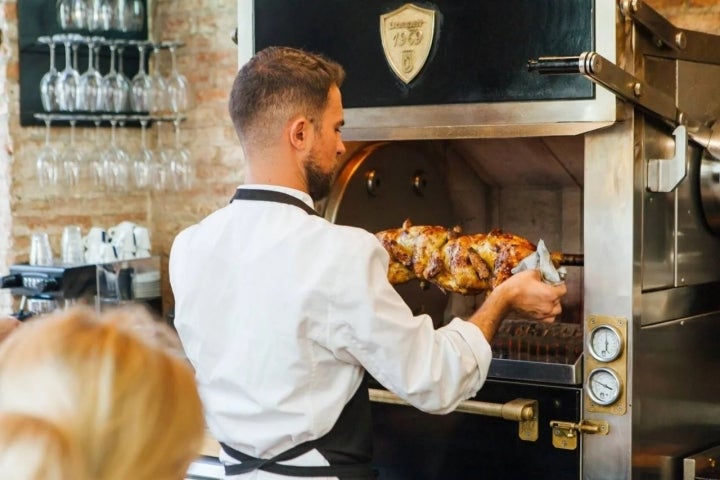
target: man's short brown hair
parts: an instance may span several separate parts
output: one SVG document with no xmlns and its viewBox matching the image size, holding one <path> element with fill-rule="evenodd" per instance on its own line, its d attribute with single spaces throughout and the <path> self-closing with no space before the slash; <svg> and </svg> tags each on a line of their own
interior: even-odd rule
<svg viewBox="0 0 720 480">
<path fill-rule="evenodd" d="M 296 115 L 305 115 L 314 123 L 318 121 L 327 104 L 329 90 L 333 85 L 340 87 L 346 75 L 341 65 L 320 55 L 289 47 L 268 47 L 255 54 L 239 71 L 234 81 L 229 102 L 229 112 L 238 136 L 242 142 L 249 142 L 262 144 L 272 140 L 286 122 Z"/>
</svg>

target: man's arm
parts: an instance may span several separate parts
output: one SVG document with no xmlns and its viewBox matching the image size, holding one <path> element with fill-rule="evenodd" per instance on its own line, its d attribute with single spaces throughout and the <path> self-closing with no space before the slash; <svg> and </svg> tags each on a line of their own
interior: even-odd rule
<svg viewBox="0 0 720 480">
<path fill-rule="evenodd" d="M 528 270 L 514 275 L 495 288 L 487 297 L 479 309 L 468 320 L 477 326 L 483 333 L 488 342 L 491 342 L 503 318 L 512 311 L 523 317 L 548 322 L 552 322 L 561 312 L 560 298 L 565 294 L 567 290 L 564 284 L 554 286 L 542 282 L 540 272 L 536 270 Z"/>
</svg>

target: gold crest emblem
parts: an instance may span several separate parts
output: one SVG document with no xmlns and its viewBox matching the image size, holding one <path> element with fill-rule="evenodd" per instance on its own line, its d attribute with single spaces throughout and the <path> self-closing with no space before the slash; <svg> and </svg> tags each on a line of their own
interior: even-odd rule
<svg viewBox="0 0 720 480">
<path fill-rule="evenodd" d="M 380 31 L 382 44 L 386 59 L 392 70 L 402 81 L 408 84 L 415 78 L 426 63 L 433 41 L 435 21 L 435 11 L 408 3 L 393 11 L 380 16 Z"/>
</svg>

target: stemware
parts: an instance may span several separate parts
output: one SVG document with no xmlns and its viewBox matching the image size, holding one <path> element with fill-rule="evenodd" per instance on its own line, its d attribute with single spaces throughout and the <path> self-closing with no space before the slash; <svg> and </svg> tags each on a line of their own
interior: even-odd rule
<svg viewBox="0 0 720 480">
<path fill-rule="evenodd" d="M 49 116 L 45 116 L 44 120 L 46 128 L 45 131 L 45 142 L 36 159 L 36 173 L 40 187 L 46 189 L 55 187 L 57 185 L 58 169 L 58 164 L 57 153 L 50 143 L 51 120 Z"/>
<path fill-rule="evenodd" d="M 167 105 L 166 84 L 160 69 L 160 44 L 153 44 L 153 65 L 152 72 L 150 75 L 150 100 L 149 105 L 153 114 L 161 114 L 167 112 Z"/>
<path fill-rule="evenodd" d="M 48 71 L 42 78 L 40 84 L 40 89 L 42 105 L 45 111 L 57 111 L 59 108 L 56 87 L 59 75 L 59 73 L 55 65 L 55 47 L 56 45 L 53 39 L 49 37 L 43 37 L 39 40 L 43 42 L 47 42 L 50 50 L 50 66 Z"/>
<path fill-rule="evenodd" d="M 74 29 L 84 29 L 87 25 L 88 6 L 85 0 L 58 0 L 56 6 L 58 23 L 63 30 Z"/>
<path fill-rule="evenodd" d="M 114 117 L 110 117 L 111 133 L 111 139 L 110 146 L 103 152 L 102 156 L 103 174 L 106 186 L 111 189 L 122 190 L 127 190 L 129 185 L 129 159 L 127 153 L 117 144 L 116 137 L 116 127 L 118 123 L 118 119 Z"/>
<path fill-rule="evenodd" d="M 102 91 L 102 84 L 103 78 L 99 71 L 95 68 L 95 59 L 96 47 L 98 40 L 95 36 L 88 40 L 88 68 L 80 77 L 78 89 L 78 106 L 80 110 L 85 110 L 93 112 L 102 110 L 104 106 Z"/>
<path fill-rule="evenodd" d="M 169 188 L 170 165 L 170 151 L 164 147 L 162 139 L 161 126 L 163 122 L 158 120 L 156 123 L 157 138 L 155 148 L 153 152 L 153 162 L 151 166 L 150 175 L 153 189 L 157 191 L 163 191 Z"/>
<path fill-rule="evenodd" d="M 116 0 L 100 0 L 98 19 L 100 25 L 102 30 L 110 30 L 115 28 L 116 22 Z"/>
<path fill-rule="evenodd" d="M 179 43 L 173 42 L 169 42 L 168 47 L 171 59 L 171 69 L 169 74 L 165 80 L 167 90 L 168 108 L 174 113 L 184 113 L 191 107 L 192 94 L 189 82 L 185 76 L 180 73 L 177 67 L 176 54 L 176 49 Z"/>
<path fill-rule="evenodd" d="M 146 137 L 146 132 L 149 119 L 146 117 L 141 117 L 139 120 L 141 127 L 141 143 L 140 148 L 133 160 L 133 178 L 135 186 L 140 189 L 144 189 L 149 187 L 151 182 L 152 171 L 154 160 L 154 155 L 151 149 L 148 147 Z"/>
<path fill-rule="evenodd" d="M 75 111 L 77 108 L 77 90 L 79 82 L 79 74 L 72 66 L 72 51 L 73 37 L 69 35 L 65 35 L 62 39 L 65 49 L 65 69 L 59 75 L 56 82 L 56 92 L 58 100 L 59 109 L 65 111 Z"/>
<path fill-rule="evenodd" d="M 66 187 L 73 188 L 78 186 L 80 182 L 83 159 L 82 155 L 76 146 L 75 141 L 75 133 L 76 119 L 69 120 L 70 126 L 70 142 L 62 151 L 59 160 L 64 184 Z"/>
<path fill-rule="evenodd" d="M 106 184 L 104 172 L 103 155 L 104 151 L 103 146 L 101 143 L 100 128 L 102 122 L 101 118 L 95 118 L 94 121 L 95 128 L 94 135 L 94 147 L 88 154 L 88 160 L 86 163 L 88 164 L 90 181 L 94 187 L 104 187 Z"/>
<path fill-rule="evenodd" d="M 176 191 L 187 190 L 191 188 L 194 175 L 194 171 L 189 150 L 182 145 L 180 135 L 180 118 L 174 118 L 173 123 L 175 136 L 174 137 L 175 142 L 174 147 L 169 154 L 169 160 L 170 172 L 172 180 L 172 186 Z"/>
<path fill-rule="evenodd" d="M 131 84 L 131 107 L 134 112 L 144 112 L 151 111 L 152 91 L 153 86 L 151 77 L 147 73 L 145 67 L 145 54 L 147 47 L 147 42 L 136 42 L 139 53 L 139 69 L 137 73 L 133 78 Z"/>
<path fill-rule="evenodd" d="M 144 4 L 142 0 L 128 0 L 129 6 L 129 18 L 128 29 L 131 31 L 141 31 L 144 25 L 145 13 L 145 8 Z"/>
<path fill-rule="evenodd" d="M 102 0 L 87 0 L 86 26 L 89 31 L 94 31 L 103 30 L 103 21 Z"/>
<path fill-rule="evenodd" d="M 118 46 L 116 43 L 110 43 L 109 46 L 111 54 L 110 59 L 110 69 L 103 79 L 102 88 L 105 106 L 106 110 L 118 113 L 127 110 L 128 97 L 129 93 L 129 83 L 125 77 L 117 71 L 115 66 L 116 62 L 116 53 Z"/>
</svg>

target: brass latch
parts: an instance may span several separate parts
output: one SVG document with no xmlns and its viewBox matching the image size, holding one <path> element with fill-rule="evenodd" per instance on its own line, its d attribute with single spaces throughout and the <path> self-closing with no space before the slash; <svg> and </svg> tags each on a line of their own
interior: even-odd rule
<svg viewBox="0 0 720 480">
<path fill-rule="evenodd" d="M 582 420 L 578 423 L 553 420 L 549 423 L 552 429 L 552 443 L 555 448 L 573 450 L 577 448 L 578 433 L 607 435 L 609 432 L 609 424 L 604 421 L 596 421 Z"/>
</svg>

